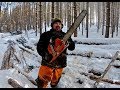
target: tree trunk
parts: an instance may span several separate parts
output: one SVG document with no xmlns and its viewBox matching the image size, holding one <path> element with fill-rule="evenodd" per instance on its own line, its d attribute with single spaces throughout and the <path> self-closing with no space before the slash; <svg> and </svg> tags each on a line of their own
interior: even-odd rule
<svg viewBox="0 0 120 90">
<path fill-rule="evenodd" d="M 70 2 L 67 2 L 67 28 L 69 29 L 71 25 L 71 13 L 70 6 Z"/>
<path fill-rule="evenodd" d="M 113 39 L 113 35 L 115 30 L 115 15 L 113 14 L 115 14 L 114 10 L 115 12 L 114 6 L 114 2 L 112 2 L 111 7 L 111 26 L 112 36 L 111 36 Z"/>
<path fill-rule="evenodd" d="M 102 27 L 102 35 L 104 35 L 104 31 L 105 21 L 105 2 L 102 2 L 103 14 L 103 20 L 102 24 L 103 22 Z"/>
<path fill-rule="evenodd" d="M 39 23 L 40 21 L 39 25 L 40 31 L 40 36 L 42 33 L 42 5 L 40 1 L 39 4 Z"/>
<path fill-rule="evenodd" d="M 60 15 L 59 10 L 59 3 L 61 2 L 56 2 L 56 15 L 55 15 L 58 19 Z"/>
<path fill-rule="evenodd" d="M 118 32 L 119 24 L 119 17 L 120 15 L 119 14 L 120 10 L 119 12 L 120 8 L 120 6 L 119 8 L 120 4 L 118 2 L 117 5 L 117 11 L 116 9 L 117 14 L 115 15 L 117 15 L 116 20 L 117 18 L 116 23 L 116 36 L 118 36 Z"/>
<path fill-rule="evenodd" d="M 82 35 L 84 34 L 84 30 L 83 32 L 84 28 L 84 21 L 83 19 L 82 26 Z M 82 9 L 84 9 L 84 2 L 82 2 L 83 6 Z"/>
<path fill-rule="evenodd" d="M 74 6 L 72 1 L 70 5 L 71 13 L 71 25 L 74 21 Z"/>
<path fill-rule="evenodd" d="M 1 10 L 2 2 L 0 2 L 0 18 L 1 18 Z M 2 26 L 2 22 L 1 22 L 0 23 L 0 34 L 2 32 L 1 27 Z M 2 20 L 0 19 L 0 21 Z"/>
<path fill-rule="evenodd" d="M 90 24 L 89 24 L 91 28 L 92 22 L 92 12 L 93 10 L 92 7 L 91 3 L 92 4 L 90 1 L 89 6 L 90 6 L 89 9 L 90 7 L 89 12 L 90 12 L 89 17 Z M 91 11 L 91 9 L 92 9 L 92 10 Z"/>
<path fill-rule="evenodd" d="M 89 2 L 86 2 L 86 8 L 87 12 L 86 21 L 86 38 L 88 38 L 88 27 L 89 21 L 88 23 L 89 11 Z"/>
<path fill-rule="evenodd" d="M 35 24 L 36 28 L 36 37 L 37 35 L 37 30 L 38 26 L 37 28 L 38 23 L 37 18 L 38 20 L 37 15 L 37 1 L 36 4 L 36 17 L 35 15 L 36 19 L 36 26 Z"/>
<path fill-rule="evenodd" d="M 51 17 L 50 8 L 50 3 L 48 3 L 47 8 L 47 25 L 49 28 L 50 20 L 50 15 Z"/>
<path fill-rule="evenodd" d="M 27 19 L 27 30 L 30 30 L 31 28 L 30 18 L 31 16 L 30 3 L 29 1 L 27 7 L 28 8 L 28 12 Z"/>
<path fill-rule="evenodd" d="M 97 10 L 98 14 L 98 21 L 97 28 L 97 32 L 99 32 L 100 24 L 100 3 L 98 2 Z"/>
<path fill-rule="evenodd" d="M 78 4 L 77 7 L 77 15 L 81 12 L 81 8 L 82 6 L 80 1 L 79 3 L 76 4 Z M 79 32 L 80 30 L 81 24 L 79 27 Z"/>
<path fill-rule="evenodd" d="M 46 20 L 47 22 L 46 17 L 46 12 L 47 14 L 46 7 L 46 2 L 44 2 L 45 13 L 44 14 L 44 21 L 45 31 L 46 33 Z"/>
<path fill-rule="evenodd" d="M 107 10 L 106 15 L 106 29 L 105 38 L 109 38 L 109 33 L 110 21 L 110 2 L 106 2 L 107 6 L 106 4 L 106 12 Z"/>
<path fill-rule="evenodd" d="M 74 2 L 74 22 L 76 20 L 77 16 L 77 11 L 76 6 L 76 2 Z M 77 28 L 74 33 L 74 37 L 77 37 Z"/>
<path fill-rule="evenodd" d="M 54 2 L 52 2 L 52 19 L 51 20 L 55 19 L 54 18 Z"/>
<path fill-rule="evenodd" d="M 63 15 L 62 8 L 62 4 L 64 3 L 60 2 L 60 7 L 59 14 L 60 14 L 59 18 L 63 21 L 63 20 L 62 13 Z"/>
<path fill-rule="evenodd" d="M 64 23 L 66 27 L 67 17 L 67 3 L 64 3 L 65 10 L 65 14 L 63 15 L 65 15 L 64 19 Z"/>
<path fill-rule="evenodd" d="M 20 30 L 22 33 L 22 5 L 20 5 L 20 21 L 19 19 L 20 26 Z"/>
</svg>

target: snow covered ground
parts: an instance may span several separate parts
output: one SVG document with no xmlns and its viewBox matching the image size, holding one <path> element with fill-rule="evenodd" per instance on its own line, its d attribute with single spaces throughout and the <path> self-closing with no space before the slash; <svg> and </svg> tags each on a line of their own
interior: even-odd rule
<svg viewBox="0 0 120 90">
<path fill-rule="evenodd" d="M 120 36 L 114 38 L 110 38 L 106 39 L 101 34 L 96 32 L 97 30 L 98 29 L 94 26 L 92 26 L 89 30 L 89 38 L 85 38 L 85 31 L 84 29 L 84 34 L 82 37 L 81 31 L 78 30 L 78 37 L 73 37 L 72 35 L 73 40 L 76 42 L 76 46 L 75 50 L 71 51 L 68 50 L 67 65 L 66 69 L 65 67 L 61 78 L 61 79 L 59 83 L 59 88 L 92 88 L 95 82 L 96 81 L 92 80 L 86 76 L 81 74 L 82 73 L 88 73 L 92 75 L 94 74 L 88 72 L 91 70 L 94 70 L 99 72 L 102 74 L 110 62 L 116 51 L 120 51 Z M 39 35 L 37 36 L 35 36 L 35 32 L 34 30 L 30 30 L 28 33 L 28 37 L 24 32 L 23 34 L 11 36 L 9 33 L 1 33 L 0 36 L 0 67 L 1 67 L 3 59 L 4 54 L 7 49 L 8 45 L 8 40 L 12 40 L 16 43 L 15 45 L 16 53 L 17 57 L 21 60 L 21 64 L 17 64 L 16 62 L 16 66 L 20 68 L 23 72 L 27 66 L 33 66 L 34 68 L 27 73 L 27 74 L 31 76 L 35 79 L 37 78 L 37 76 L 41 60 L 41 58 L 38 54 L 36 50 L 36 46 L 35 46 L 39 39 Z M 17 71 L 17 69 L 13 68 L 10 69 L 6 70 L 0 70 L 0 88 L 11 88 L 13 87 L 8 84 L 8 78 L 12 78 L 16 80 L 19 84 L 25 88 L 38 88 L 32 84 L 26 77 Z M 114 81 L 119 81 L 120 83 L 120 68 L 116 68 L 112 66 L 104 78 L 107 79 Z M 34 54 L 29 54 L 25 52 L 24 51 L 23 55 L 21 54 L 22 52 L 20 48 L 18 47 L 21 46 L 21 47 L 23 46 L 16 41 L 16 40 L 22 37 L 23 37 L 27 40 L 26 41 L 25 45 L 32 47 L 32 49 L 33 50 L 25 48 L 28 50 L 32 52 Z M 105 82 L 101 81 L 98 86 L 99 89 L 99 87 L 104 88 L 120 88 L 120 85 L 112 84 Z M 120 60 L 116 60 L 113 64 L 115 65 L 119 65 L 120 67 Z M 88 53 L 92 53 L 90 57 L 86 57 L 87 54 L 90 54 Z M 66 27 L 65 26 L 62 30 L 66 32 Z M 98 45 L 94 44 L 96 43 L 100 45 Z M 48 86 L 50 88 L 51 88 L 49 84 Z M 49 27 L 48 30 L 50 29 Z M 24 54 L 24 58 L 23 56 Z"/>
</svg>

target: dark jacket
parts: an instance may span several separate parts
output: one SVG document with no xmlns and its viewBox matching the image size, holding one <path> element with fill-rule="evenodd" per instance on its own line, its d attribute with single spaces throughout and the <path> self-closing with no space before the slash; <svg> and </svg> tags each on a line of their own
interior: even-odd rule
<svg viewBox="0 0 120 90">
<path fill-rule="evenodd" d="M 62 31 L 59 32 L 52 29 L 49 31 L 45 32 L 42 34 L 41 35 L 38 43 L 37 44 L 37 50 L 38 54 L 42 56 L 42 61 L 41 65 L 45 65 L 53 68 L 61 68 L 66 67 L 67 63 L 66 50 L 66 48 L 63 52 L 63 53 L 60 54 L 56 60 L 51 63 L 48 63 L 51 61 L 52 57 L 51 53 L 50 55 L 49 53 L 47 47 L 48 49 L 49 42 L 52 37 L 52 41 L 53 41 L 57 38 L 63 39 L 62 38 L 64 37 L 65 33 Z M 71 36 L 68 40 L 69 46 L 68 45 L 68 50 L 74 50 L 75 48 L 75 44 L 71 38 Z"/>
</svg>

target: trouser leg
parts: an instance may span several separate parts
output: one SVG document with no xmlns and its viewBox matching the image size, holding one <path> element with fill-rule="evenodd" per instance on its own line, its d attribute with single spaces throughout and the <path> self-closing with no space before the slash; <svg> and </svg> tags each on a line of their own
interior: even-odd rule
<svg viewBox="0 0 120 90">
<path fill-rule="evenodd" d="M 53 87 L 57 86 L 58 83 L 60 79 L 62 74 L 63 68 L 57 68 L 59 69 L 55 69 L 53 70 L 53 74 L 52 79 L 50 84 L 52 88 Z"/>
<path fill-rule="evenodd" d="M 47 88 L 48 82 L 50 82 L 52 77 L 52 73 L 53 69 L 49 67 L 45 66 L 41 66 L 39 70 L 38 76 L 39 78 L 40 83 L 39 83 L 38 87 L 41 88 Z"/>
</svg>

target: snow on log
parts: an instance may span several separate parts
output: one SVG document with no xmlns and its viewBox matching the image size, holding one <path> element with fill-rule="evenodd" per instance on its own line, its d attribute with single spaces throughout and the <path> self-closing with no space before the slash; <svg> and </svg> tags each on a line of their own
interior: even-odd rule
<svg viewBox="0 0 120 90">
<path fill-rule="evenodd" d="M 112 59 L 112 57 L 108 56 L 97 56 L 92 54 L 95 54 L 91 51 L 92 52 L 84 53 L 67 53 L 67 55 L 74 55 L 72 56 L 76 55 L 74 56 L 79 56 L 91 58 L 91 57 L 94 58 L 101 58 L 108 59 Z M 120 57 L 119 57 L 117 58 L 116 59 L 116 60 L 120 60 Z"/>
<path fill-rule="evenodd" d="M 35 55 L 37 57 L 38 57 L 34 52 L 30 51 L 25 48 L 21 46 L 19 46 L 20 50 L 21 48 L 22 50 L 27 52 L 27 53 Z"/>
<path fill-rule="evenodd" d="M 13 63 L 15 59 L 19 64 L 20 62 L 20 61 L 17 57 L 15 53 L 16 51 L 15 46 L 15 42 L 11 40 L 8 40 L 9 45 L 7 46 L 7 50 L 5 51 L 2 63 L 1 70 L 6 69 L 12 68 L 13 67 Z"/>
<path fill-rule="evenodd" d="M 31 49 L 33 51 L 35 50 L 30 46 L 26 45 L 27 41 L 28 42 L 24 37 L 19 37 L 21 38 L 16 39 L 17 42 L 26 48 Z"/>
<path fill-rule="evenodd" d="M 88 77 L 92 80 L 96 80 L 95 81 L 99 79 L 100 77 L 101 76 L 91 75 L 92 74 L 81 72 L 83 73 L 79 73 Z M 120 85 L 120 81 L 118 82 L 119 81 L 114 81 L 107 79 L 102 79 L 101 81 L 113 84 Z"/>
<path fill-rule="evenodd" d="M 74 41 L 79 44 L 83 44 L 92 45 L 107 45 L 116 44 L 120 44 L 120 39 L 118 38 L 119 39 L 115 38 L 94 38 L 96 39 L 90 38 L 85 38 L 83 39 L 75 38 Z"/>
</svg>

